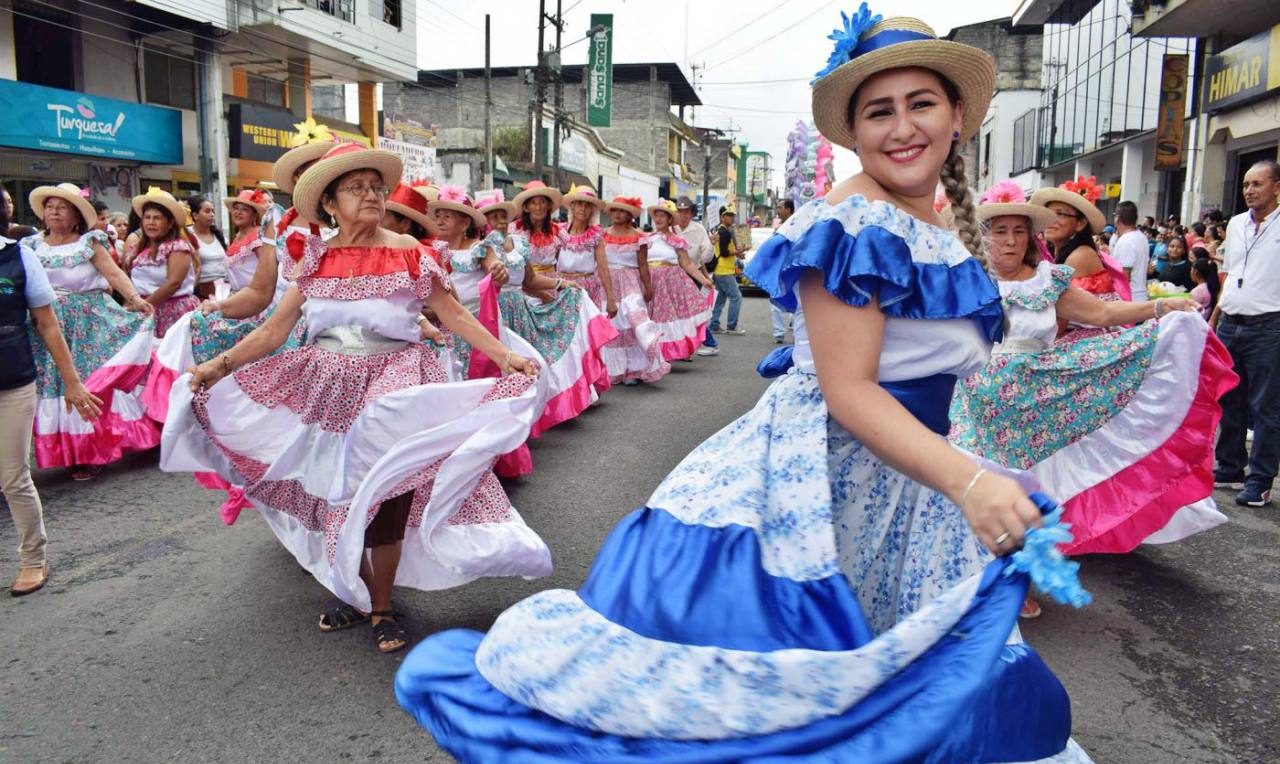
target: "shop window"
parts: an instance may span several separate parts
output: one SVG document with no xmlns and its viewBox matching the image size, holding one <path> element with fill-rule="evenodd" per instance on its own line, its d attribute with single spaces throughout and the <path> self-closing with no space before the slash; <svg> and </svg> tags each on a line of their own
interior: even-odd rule
<svg viewBox="0 0 1280 764">
<path fill-rule="evenodd" d="M 250 74 L 247 77 L 247 96 L 249 100 L 284 107 L 286 102 L 285 97 L 286 88 L 284 82 L 274 80 Z"/>
<path fill-rule="evenodd" d="M 144 67 L 146 102 L 184 109 L 194 110 L 196 88 L 194 63 L 189 59 L 176 57 L 152 48 L 144 48 Z"/>
<path fill-rule="evenodd" d="M 989 177 L 991 173 L 991 133 L 989 132 L 982 135 L 982 152 L 980 176 L 985 179 Z"/>
<path fill-rule="evenodd" d="M 307 4 L 316 9 L 327 14 L 341 19 L 350 23 L 354 23 L 354 4 L 353 0 L 306 0 Z"/>
<path fill-rule="evenodd" d="M 1011 175 L 1017 175 L 1034 167 L 1036 163 L 1037 135 L 1037 120 L 1038 114 L 1036 109 L 1031 109 L 1015 120 L 1013 128 L 1013 153 Z"/>
<path fill-rule="evenodd" d="M 17 81 L 67 90 L 77 90 L 73 65 L 80 42 L 80 33 L 74 29 L 77 25 L 76 20 L 69 14 L 40 3 L 14 2 L 12 16 L 14 47 Z"/>
<path fill-rule="evenodd" d="M 324 118 L 341 121 L 345 121 L 345 87 L 340 84 L 335 85 L 313 85 L 312 90 L 312 113 L 317 118 Z"/>
</svg>

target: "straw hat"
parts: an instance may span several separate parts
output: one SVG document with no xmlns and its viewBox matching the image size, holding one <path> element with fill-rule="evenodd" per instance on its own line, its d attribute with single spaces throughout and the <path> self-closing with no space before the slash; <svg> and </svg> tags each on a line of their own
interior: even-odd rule
<svg viewBox="0 0 1280 764">
<path fill-rule="evenodd" d="M 141 217 L 143 213 L 144 205 L 151 203 L 156 204 L 167 210 L 172 215 L 176 225 L 182 226 L 187 218 L 187 208 L 177 200 L 172 194 L 155 186 L 150 186 L 145 194 L 134 196 L 132 200 L 132 207 L 134 212 Z"/>
<path fill-rule="evenodd" d="M 80 214 L 85 224 L 86 229 L 91 228 L 97 223 L 97 214 L 89 200 L 84 196 L 82 190 L 77 186 L 71 183 L 62 183 L 55 186 L 41 186 L 33 189 L 29 195 L 29 204 L 37 218 L 43 220 L 44 214 L 44 205 L 49 198 L 60 198 L 71 204 Z"/>
<path fill-rule="evenodd" d="M 577 201 L 586 202 L 593 205 L 598 209 L 604 208 L 605 204 L 591 187 L 572 185 L 568 193 L 563 196 L 563 206 L 569 208 L 572 203 Z"/>
<path fill-rule="evenodd" d="M 987 52 L 964 44 L 939 39 L 931 28 L 917 19 L 902 17 L 883 19 L 878 15 L 872 16 L 865 2 L 852 18 L 842 15 L 845 23 L 830 36 L 837 42 L 827 64 L 812 83 L 812 111 L 817 130 L 834 144 L 853 149 L 854 138 L 848 116 L 849 102 L 863 82 L 876 73 L 894 68 L 921 67 L 937 72 L 956 86 L 964 107 L 960 141 L 966 141 L 980 129 L 993 95 L 995 73 L 994 60 Z"/>
<path fill-rule="evenodd" d="M 637 219 L 642 215 L 643 208 L 641 199 L 637 197 L 628 197 L 616 196 L 610 201 L 605 203 L 605 209 L 611 212 L 615 210 L 625 211 L 631 214 L 633 218 Z"/>
<path fill-rule="evenodd" d="M 435 226 L 428 214 L 428 197 L 418 189 L 426 189 L 426 184 L 418 186 L 407 186 L 402 183 L 395 188 L 389 196 L 386 202 L 386 209 L 411 220 L 429 231 L 433 230 Z"/>
<path fill-rule="evenodd" d="M 1101 195 L 1101 190 L 1093 177 L 1086 178 L 1081 176 L 1075 181 L 1068 181 L 1057 187 L 1043 188 L 1034 192 L 1030 200 L 1031 204 L 1047 208 L 1049 203 L 1058 202 L 1071 206 L 1086 218 L 1091 234 L 1099 234 L 1106 225 L 1105 214 L 1094 204 Z"/>
<path fill-rule="evenodd" d="M 243 189 L 235 197 L 224 197 L 224 204 L 229 211 L 237 204 L 248 206 L 256 210 L 260 220 L 271 204 L 264 190 L 258 189 Z"/>
<path fill-rule="evenodd" d="M 516 205 L 512 202 L 506 201 L 503 191 L 498 188 L 477 193 L 474 200 L 476 208 L 486 214 L 500 210 L 505 210 L 509 217 L 515 215 Z"/>
<path fill-rule="evenodd" d="M 453 211 L 468 216 L 478 226 L 486 225 L 487 221 L 483 213 L 476 209 L 475 205 L 460 186 L 444 186 L 439 189 L 438 199 L 429 203 L 429 210 L 433 213 L 440 209 Z"/>
<path fill-rule="evenodd" d="M 657 203 L 648 207 L 647 209 L 651 217 L 657 212 L 663 212 L 669 215 L 672 225 L 676 222 L 677 208 L 676 203 L 668 199 L 660 199 Z"/>
<path fill-rule="evenodd" d="M 546 186 L 542 181 L 532 180 L 527 183 L 522 191 L 514 197 L 512 201 L 517 211 L 523 211 L 525 202 L 536 196 L 544 196 L 549 200 L 552 209 L 561 206 L 562 200 L 562 195 L 560 191 L 554 188 Z"/>
<path fill-rule="evenodd" d="M 325 125 L 316 123 L 313 117 L 293 125 L 297 131 L 290 139 L 291 149 L 276 160 L 272 170 L 273 182 L 283 192 L 292 193 L 294 186 L 293 175 L 299 168 L 324 156 L 335 144 L 337 139 Z"/>
<path fill-rule="evenodd" d="M 392 152 L 367 148 L 355 143 L 331 144 L 329 151 L 304 172 L 293 191 L 294 206 L 303 220 L 319 222 L 317 210 L 322 195 L 326 187 L 336 179 L 350 172 L 367 169 L 378 173 L 386 186 L 393 188 L 399 184 L 403 169 L 402 160 Z"/>
<path fill-rule="evenodd" d="M 986 223 L 992 219 L 1003 216 L 1020 216 L 1028 218 L 1033 231 L 1038 232 L 1043 230 L 1054 217 L 1053 213 L 1045 207 L 1029 203 L 1021 186 L 1014 181 L 1006 180 L 994 185 L 984 193 L 979 204 L 976 208 L 976 214 L 979 223 Z"/>
</svg>

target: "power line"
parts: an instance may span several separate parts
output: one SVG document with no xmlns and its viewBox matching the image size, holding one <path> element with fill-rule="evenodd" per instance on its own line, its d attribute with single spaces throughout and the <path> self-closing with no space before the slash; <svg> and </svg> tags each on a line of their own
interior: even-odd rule
<svg viewBox="0 0 1280 764">
<path fill-rule="evenodd" d="M 433 0 L 426 0 L 429 4 L 439 8 L 449 15 L 470 27 L 478 31 L 483 31 L 479 26 L 457 14 L 442 4 Z"/>
<path fill-rule="evenodd" d="M 784 0 L 780 3 L 712 42 L 702 46 L 690 53 L 690 57 L 712 48 L 742 31 L 746 29 L 789 4 L 793 0 Z"/>
<path fill-rule="evenodd" d="M 790 25 L 776 32 L 771 33 L 769 40 L 774 41 L 782 35 L 821 12 L 828 9 L 830 2 L 825 2 L 810 13 L 797 20 Z M 760 48 L 762 43 L 755 43 L 724 59 L 713 64 L 708 65 L 706 68 L 711 69 L 722 65 Z"/>
</svg>

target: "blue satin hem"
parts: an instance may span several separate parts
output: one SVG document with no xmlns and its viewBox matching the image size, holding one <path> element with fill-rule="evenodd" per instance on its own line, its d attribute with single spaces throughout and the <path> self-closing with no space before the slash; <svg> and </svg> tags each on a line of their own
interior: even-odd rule
<svg viewBox="0 0 1280 764">
<path fill-rule="evenodd" d="M 797 648 L 819 650 L 852 650 L 869 642 L 874 637 L 854 593 L 842 574 L 802 582 L 770 574 L 763 569 L 760 544 L 754 529 L 741 525 L 714 527 L 686 524 L 664 510 L 645 507 L 626 516 L 606 538 L 579 593 L 584 602 L 608 620 L 644 636 L 669 642 L 759 652 Z"/>
<path fill-rule="evenodd" d="M 794 242 L 780 235 L 772 236 L 746 266 L 746 277 L 768 293 L 773 302 L 788 313 L 796 310 L 798 303 L 794 287 L 806 270 L 820 270 L 826 290 L 854 308 L 867 305 L 874 296 L 885 316 L 916 319 L 973 319 L 989 341 L 998 342 L 1003 334 L 1003 312 L 998 291 L 981 263 L 971 257 L 954 265 L 915 262 L 905 240 L 880 226 L 866 226 L 855 235 L 848 234 L 839 220 L 829 219 L 814 224 Z"/>
</svg>

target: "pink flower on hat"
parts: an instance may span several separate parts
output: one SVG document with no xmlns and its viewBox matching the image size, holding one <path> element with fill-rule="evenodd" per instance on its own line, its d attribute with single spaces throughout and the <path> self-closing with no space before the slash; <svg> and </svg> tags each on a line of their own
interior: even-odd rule
<svg viewBox="0 0 1280 764">
<path fill-rule="evenodd" d="M 475 205 L 478 209 L 496 204 L 499 204 L 505 201 L 505 197 L 503 193 L 500 189 L 495 189 L 476 194 Z"/>
<path fill-rule="evenodd" d="M 468 198 L 464 188 L 456 185 L 444 185 L 439 188 L 438 197 L 438 201 L 446 201 L 471 206 L 471 202 Z"/>
<path fill-rule="evenodd" d="M 981 204 L 1006 203 L 1026 203 L 1025 193 L 1020 184 L 1012 180 L 1005 180 L 991 186 L 983 195 L 981 199 Z"/>
</svg>

